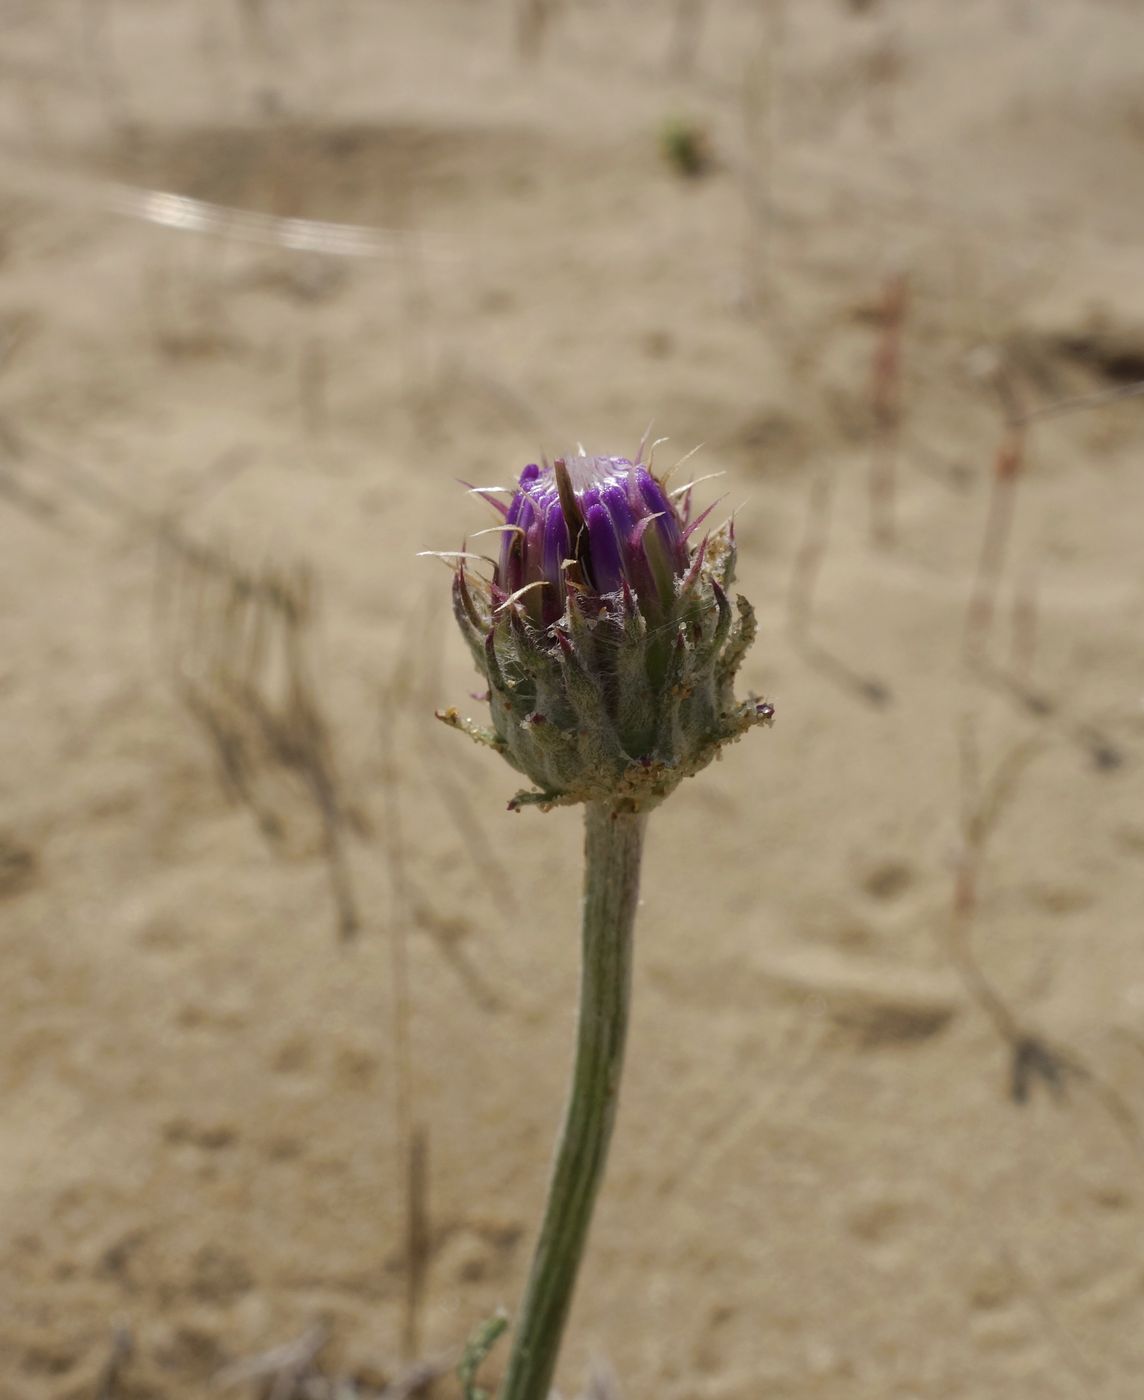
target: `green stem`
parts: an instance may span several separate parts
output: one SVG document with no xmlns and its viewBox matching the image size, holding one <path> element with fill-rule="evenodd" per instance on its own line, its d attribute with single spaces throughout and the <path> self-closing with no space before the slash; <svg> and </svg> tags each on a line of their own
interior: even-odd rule
<svg viewBox="0 0 1144 1400">
<path fill-rule="evenodd" d="M 571 1094 L 558 1147 L 542 1227 L 516 1329 L 507 1372 L 499 1400 L 547 1400 L 596 1197 L 603 1174 L 617 1106 L 630 1000 L 633 930 L 638 900 L 640 865 L 646 816 L 616 811 L 600 802 L 586 805 L 581 989 L 577 1047 Z"/>
</svg>

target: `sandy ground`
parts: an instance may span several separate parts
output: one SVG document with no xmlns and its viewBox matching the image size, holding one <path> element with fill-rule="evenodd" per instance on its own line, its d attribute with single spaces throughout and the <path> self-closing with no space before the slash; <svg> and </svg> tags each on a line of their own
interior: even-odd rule
<svg viewBox="0 0 1144 1400">
<path fill-rule="evenodd" d="M 1138 1396 L 1144 1365 L 1144 795 L 1144 404 L 1129 401 L 1029 425 L 985 661 L 966 665 L 963 628 L 1003 434 L 999 374 L 1022 411 L 1144 378 L 1144 12 L 1126 0 L 668 5 L 567 3 L 525 54 L 507 3 L 6 0 L 0 27 L 0 1397 L 200 1397 L 223 1367 L 325 1325 L 322 1372 L 380 1385 L 409 1351 L 448 1357 L 481 1318 L 518 1300 L 565 1085 L 577 979 L 578 816 L 507 813 L 514 775 L 431 720 L 434 703 L 479 709 L 439 563 L 413 557 L 493 522 L 455 480 L 504 483 L 542 451 L 631 452 L 653 418 L 661 467 L 702 441 L 692 470 L 727 474 L 698 488 L 738 509 L 742 582 L 763 630 L 744 680 L 775 702 L 779 720 L 682 790 L 651 825 L 629 1066 L 617 1139 L 559 1375 L 565 1396 L 605 1357 L 628 1400 L 1018 1400 Z M 268 617 L 265 665 L 227 693 L 226 638 L 244 608 Z M 316 792 L 332 815 L 361 928 L 340 942 Z M 869 484 L 898 423 L 894 543 L 871 542 Z M 674 170 L 661 149 L 670 122 L 701 134 L 710 162 L 698 179 Z M 146 202 L 152 188 L 243 210 L 202 231 L 159 225 L 202 214 Z M 276 217 L 351 222 L 318 252 L 282 249 Z M 309 709 L 281 710 L 286 630 L 307 648 Z M 296 589 L 251 584 L 303 564 L 317 584 L 305 627 L 285 627 Z M 420 1142 L 416 1308 L 410 1313 L 407 1155 Z M 283 765 L 321 720 L 319 783 Z M 976 919 L 951 923 L 957 869 L 976 878 Z M 128 1328 L 134 1350 L 103 1389 L 114 1327 Z M 1059 1102 L 1039 1068 L 1069 1064 Z M 909 285 L 904 317 L 887 313 L 897 277 Z M 1009 1092 L 1015 1057 L 1027 1070 L 1023 1106 Z"/>
</svg>

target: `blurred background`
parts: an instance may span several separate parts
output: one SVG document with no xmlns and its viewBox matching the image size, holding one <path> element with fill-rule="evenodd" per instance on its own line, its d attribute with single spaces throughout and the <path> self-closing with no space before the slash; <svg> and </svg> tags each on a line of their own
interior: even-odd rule
<svg viewBox="0 0 1144 1400">
<path fill-rule="evenodd" d="M 480 715 L 475 675 L 448 611 L 449 572 L 417 551 L 452 549 L 495 518 L 462 484 L 507 486 L 541 453 L 633 454 L 650 420 L 661 470 L 700 446 L 674 479 L 737 519 L 741 587 L 761 619 L 744 682 L 774 702 L 778 718 L 681 791 L 650 824 L 629 1064 L 617 1137 L 560 1369 L 561 1393 L 669 1400 L 1135 1397 L 1144 1360 L 1144 795 L 1144 402 L 1130 395 L 1144 375 L 1144 13 L 1134 0 L 802 0 L 2 0 L 0 41 L 0 1396 L 157 1400 L 225 1391 L 276 1398 L 416 1395 L 497 1305 L 517 1305 L 569 1072 L 578 970 L 579 814 L 508 813 L 515 775 L 433 721 L 435 705 Z"/>
</svg>

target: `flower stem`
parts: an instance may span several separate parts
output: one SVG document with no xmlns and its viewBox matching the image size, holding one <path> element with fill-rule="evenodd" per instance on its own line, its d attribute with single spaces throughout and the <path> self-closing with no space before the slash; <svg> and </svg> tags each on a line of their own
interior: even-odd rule
<svg viewBox="0 0 1144 1400">
<path fill-rule="evenodd" d="M 603 1174 L 617 1106 L 630 999 L 633 936 L 646 815 L 615 811 L 606 803 L 588 803 L 585 810 L 585 869 L 582 926 L 582 975 L 576 1058 L 570 1097 L 555 1160 L 542 1227 L 516 1329 L 500 1400 L 547 1400 L 596 1197 Z"/>
</svg>

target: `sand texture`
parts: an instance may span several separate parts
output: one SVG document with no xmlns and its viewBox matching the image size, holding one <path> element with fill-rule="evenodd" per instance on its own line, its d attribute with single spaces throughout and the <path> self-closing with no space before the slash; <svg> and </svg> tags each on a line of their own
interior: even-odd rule
<svg viewBox="0 0 1144 1400">
<path fill-rule="evenodd" d="M 968 0 L 525 4 L 467 0 L 6 0 L 0 27 L 0 1400 L 165 1400 L 272 1392 L 234 1366 L 321 1327 L 324 1347 L 276 1397 L 374 1396 L 415 1356 L 448 1361 L 481 1318 L 518 1303 L 566 1084 L 577 993 L 580 815 L 507 812 L 516 775 L 432 719 L 435 705 L 480 717 L 476 676 L 449 614 L 447 568 L 417 550 L 453 550 L 496 517 L 457 482 L 505 485 L 542 452 L 632 453 L 650 419 L 661 469 L 703 444 L 677 477 L 738 522 L 741 585 L 761 623 L 743 678 L 778 714 L 676 794 L 650 825 L 628 1068 L 618 1130 L 558 1377 L 567 1398 L 603 1363 L 632 1400 L 1134 1400 L 1144 1365 L 1144 398 L 1024 421 L 1043 406 L 1144 380 L 1144 11 L 1136 0 Z M 997 577 L 965 630 L 983 549 Z"/>
</svg>

